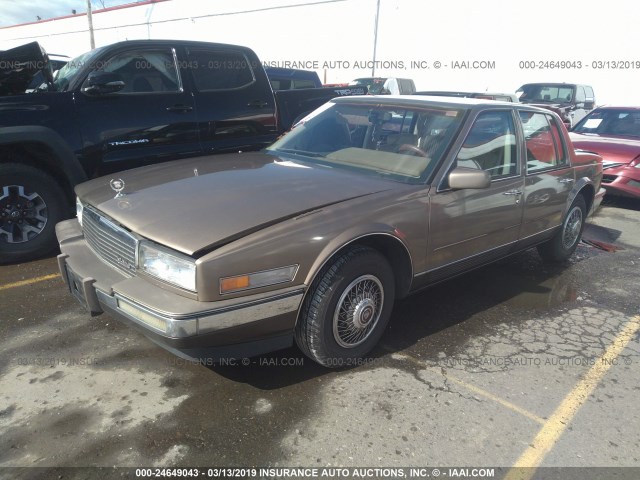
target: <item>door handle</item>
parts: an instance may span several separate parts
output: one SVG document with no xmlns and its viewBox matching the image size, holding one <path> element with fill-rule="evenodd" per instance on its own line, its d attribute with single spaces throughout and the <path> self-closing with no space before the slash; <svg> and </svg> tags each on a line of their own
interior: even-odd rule
<svg viewBox="0 0 640 480">
<path fill-rule="evenodd" d="M 503 195 L 511 196 L 515 196 L 515 203 L 517 206 L 520 202 L 520 197 L 522 194 L 523 193 L 519 190 L 512 190 L 504 192 L 503 191 Z"/>
<path fill-rule="evenodd" d="M 559 182 L 563 184 L 570 184 L 574 182 L 574 179 L 570 179 L 569 178 L 565 179 L 560 179 Z"/>
<path fill-rule="evenodd" d="M 253 101 L 252 101 L 247 104 L 248 107 L 257 108 L 263 108 L 267 106 L 268 106 L 268 102 L 264 101 L 257 100 Z"/>
<path fill-rule="evenodd" d="M 184 113 L 189 112 L 193 110 L 192 106 L 180 104 L 177 104 L 166 108 L 167 111 L 172 112 L 177 112 Z"/>
</svg>

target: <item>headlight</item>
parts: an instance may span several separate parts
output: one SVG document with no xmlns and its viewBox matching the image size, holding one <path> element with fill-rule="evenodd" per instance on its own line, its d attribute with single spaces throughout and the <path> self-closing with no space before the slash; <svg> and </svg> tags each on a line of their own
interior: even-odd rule
<svg viewBox="0 0 640 480">
<path fill-rule="evenodd" d="M 140 269 L 157 278 L 185 289 L 196 292 L 196 268 L 194 260 L 165 248 L 143 241 L 139 246 L 138 264 Z"/>
<path fill-rule="evenodd" d="M 272 285 L 289 282 L 293 280 L 298 268 L 298 264 L 284 267 L 241 275 L 237 276 L 220 278 L 220 293 L 225 294 Z"/>
<path fill-rule="evenodd" d="M 76 216 L 81 227 L 82 225 L 82 218 L 84 206 L 82 202 L 80 201 L 79 197 L 76 197 Z"/>
</svg>

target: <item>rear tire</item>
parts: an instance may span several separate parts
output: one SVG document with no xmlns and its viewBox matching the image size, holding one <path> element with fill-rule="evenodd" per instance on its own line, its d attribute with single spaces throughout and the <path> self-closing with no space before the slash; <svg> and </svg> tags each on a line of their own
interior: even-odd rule
<svg viewBox="0 0 640 480">
<path fill-rule="evenodd" d="M 551 239 L 537 247 L 540 255 L 545 261 L 552 262 L 561 262 L 567 260 L 574 252 L 581 239 L 585 224 L 586 216 L 586 205 L 583 195 L 578 195 L 571 205 L 566 214 L 561 227 Z"/>
<path fill-rule="evenodd" d="M 55 179 L 42 171 L 31 166 L 12 163 L 0 164 L 0 264 L 14 263 L 33 259 L 51 252 L 56 248 L 55 224 L 69 216 L 70 208 L 64 192 Z"/>
<path fill-rule="evenodd" d="M 393 271 L 385 257 L 375 250 L 367 247 L 356 246 L 346 250 L 325 266 L 311 286 L 303 305 L 299 320 L 295 330 L 296 343 L 305 354 L 323 366 L 334 368 L 357 365 L 357 361 L 369 352 L 378 342 L 383 333 L 391 315 L 395 296 L 395 284 Z"/>
</svg>

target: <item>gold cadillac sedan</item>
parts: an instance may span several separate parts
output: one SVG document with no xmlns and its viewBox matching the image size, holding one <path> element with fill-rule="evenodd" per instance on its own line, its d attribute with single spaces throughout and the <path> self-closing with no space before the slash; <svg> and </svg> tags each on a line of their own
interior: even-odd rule
<svg viewBox="0 0 640 480">
<path fill-rule="evenodd" d="M 392 313 L 394 300 L 417 292 L 433 284 L 533 246 L 547 261 L 562 261 L 572 255 L 581 237 L 586 217 L 601 199 L 602 162 L 596 154 L 574 151 L 562 121 L 552 112 L 520 104 L 438 97 L 365 96 L 334 99 L 302 120 L 287 134 L 264 151 L 195 158 L 125 171 L 115 176 L 95 179 L 77 186 L 77 218 L 59 223 L 56 230 L 60 245 L 59 267 L 71 293 L 94 315 L 104 312 L 138 329 L 161 346 L 185 358 L 209 361 L 251 356 L 297 344 L 304 353 L 324 366 L 340 366 L 366 355 L 380 339 Z"/>
</svg>

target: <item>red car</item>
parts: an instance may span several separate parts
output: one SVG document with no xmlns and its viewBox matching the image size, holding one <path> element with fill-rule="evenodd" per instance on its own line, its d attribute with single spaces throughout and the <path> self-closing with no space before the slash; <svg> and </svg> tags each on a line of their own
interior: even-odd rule
<svg viewBox="0 0 640 480">
<path fill-rule="evenodd" d="M 603 177 L 602 184 L 609 194 L 613 195 L 636 198 L 640 198 L 640 107 L 602 107 L 593 111 L 575 126 L 570 135 L 575 148 L 595 152 L 603 156 Z"/>
</svg>

